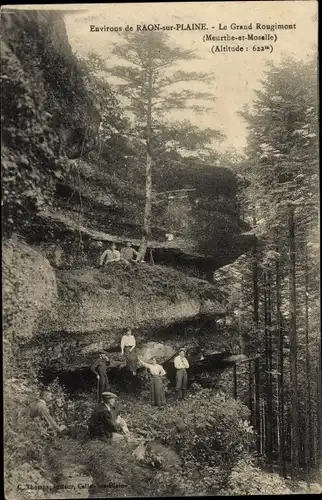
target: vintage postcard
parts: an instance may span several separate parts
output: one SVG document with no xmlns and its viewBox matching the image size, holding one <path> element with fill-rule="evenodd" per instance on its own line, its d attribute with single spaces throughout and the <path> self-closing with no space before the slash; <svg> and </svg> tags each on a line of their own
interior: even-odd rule
<svg viewBox="0 0 322 500">
<path fill-rule="evenodd" d="M 218 2 L 165 2 L 2 6 L 1 11 L 2 258 L 4 374 L 4 483 L 6 500 L 133 497 L 271 495 L 322 492 L 321 460 L 322 450 L 320 301 L 318 81 L 317 57 L 318 5 L 316 1 L 226 1 Z"/>
</svg>

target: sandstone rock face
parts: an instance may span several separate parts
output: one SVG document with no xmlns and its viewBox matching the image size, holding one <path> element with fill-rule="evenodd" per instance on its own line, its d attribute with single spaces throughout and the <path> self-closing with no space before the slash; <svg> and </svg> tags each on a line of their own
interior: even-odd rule
<svg viewBox="0 0 322 500">
<path fill-rule="evenodd" d="M 157 323 L 161 325 L 171 324 L 172 322 L 195 317 L 199 312 L 199 308 L 200 304 L 198 300 L 187 300 L 173 304 L 166 300 L 158 300 L 148 308 L 145 304 L 133 303 L 130 298 L 122 297 L 114 297 L 106 291 L 102 291 L 98 289 L 96 294 L 89 294 L 85 293 L 82 297 L 81 304 L 74 304 L 69 308 L 67 304 L 59 304 L 59 312 L 53 325 L 57 329 L 72 332 L 83 332 L 111 330 L 114 327 L 117 331 L 111 340 L 114 345 L 119 336 L 118 332 L 122 329 L 143 327 L 153 323 Z"/>
<path fill-rule="evenodd" d="M 23 339 L 27 340 L 33 336 L 37 322 L 41 314 L 46 313 L 51 307 L 56 297 L 57 289 L 55 274 L 47 259 L 40 253 L 17 238 L 12 238 L 4 243 L 2 248 L 3 258 L 2 256 L 4 317 L 4 337 L 9 340 L 13 337 L 18 341 Z"/>
<path fill-rule="evenodd" d="M 104 349 L 108 349 L 112 367 L 123 367 L 125 363 L 120 351 L 121 336 L 127 328 L 132 328 L 136 336 L 140 355 L 148 362 L 154 355 L 162 363 L 174 353 L 175 340 L 171 334 L 168 342 L 160 343 L 153 341 L 153 332 L 159 328 L 198 317 L 205 297 L 210 295 L 215 301 L 216 291 L 215 287 L 204 281 L 187 276 L 180 272 L 164 266 L 137 266 L 117 265 L 108 269 L 87 268 L 68 270 L 56 270 L 52 267 L 42 251 L 26 244 L 23 240 L 12 238 L 3 245 L 4 328 L 5 332 L 6 360 L 10 366 L 10 350 L 12 346 L 18 347 L 24 369 L 49 367 L 53 364 L 63 370 L 73 369 L 90 365 L 92 358 Z"/>
<path fill-rule="evenodd" d="M 109 268 L 104 270 L 89 268 L 57 272 L 58 296 L 54 306 L 41 325 L 40 331 L 47 332 L 51 330 L 65 332 L 69 334 L 87 334 L 95 332 L 99 334 L 97 338 L 92 338 L 91 343 L 99 341 L 104 343 L 103 349 L 120 343 L 120 334 L 127 328 L 138 329 L 154 326 L 162 326 L 197 316 L 200 312 L 204 292 L 215 294 L 215 288 L 206 282 L 188 277 L 177 271 L 161 266 L 128 266 L 116 263 Z"/>
</svg>

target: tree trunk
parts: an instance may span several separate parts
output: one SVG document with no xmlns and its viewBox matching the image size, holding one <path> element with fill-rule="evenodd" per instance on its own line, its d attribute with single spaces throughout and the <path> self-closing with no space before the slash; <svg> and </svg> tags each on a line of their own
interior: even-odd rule
<svg viewBox="0 0 322 500">
<path fill-rule="evenodd" d="M 257 241 L 255 237 L 252 249 L 252 273 L 253 295 L 253 320 L 256 327 L 258 327 L 259 323 L 259 301 L 258 278 L 258 262 L 257 245 Z M 255 217 L 253 219 L 254 225 L 256 222 Z"/>
<path fill-rule="evenodd" d="M 266 414 L 265 416 L 266 410 L 266 403 L 264 399 L 262 402 L 262 454 L 265 455 L 266 451 Z"/>
<path fill-rule="evenodd" d="M 251 425 L 254 425 L 254 392 L 253 388 L 254 384 L 254 379 L 253 366 L 252 361 L 249 361 L 248 364 L 248 407 L 250 410 L 250 419 Z"/>
<path fill-rule="evenodd" d="M 267 344 L 268 366 L 268 375 L 267 379 L 268 383 L 267 390 L 267 441 L 268 447 L 267 451 L 270 464 L 272 464 L 273 456 L 273 379 L 272 372 L 273 368 L 272 351 L 272 315 L 271 292 L 271 273 L 269 269 L 266 276 L 267 280 Z"/>
<path fill-rule="evenodd" d="M 317 394 L 316 398 L 317 402 L 317 412 L 316 410 L 317 418 L 317 438 L 316 440 L 317 444 L 316 448 L 317 448 L 316 456 L 317 464 L 317 468 L 320 472 L 321 468 L 322 456 L 322 409 L 321 386 L 321 373 L 322 375 L 321 368 L 321 340 L 319 343 L 319 348 L 318 352 L 320 353 L 317 368 L 317 384 L 316 382 Z"/>
<path fill-rule="evenodd" d="M 312 455 L 312 412 L 311 391 L 310 368 L 309 345 L 309 318 L 308 299 L 309 295 L 308 264 L 308 259 L 307 248 L 306 246 L 305 263 L 305 350 L 306 372 L 306 392 L 305 431 L 306 429 L 305 438 L 305 465 L 307 484 L 310 484 L 311 467 Z"/>
<path fill-rule="evenodd" d="M 152 192 L 152 153 L 151 148 L 152 126 L 152 96 L 153 84 L 152 51 L 151 46 L 149 46 L 148 59 L 148 87 L 147 112 L 146 135 L 146 179 L 145 202 L 145 206 L 143 226 L 143 233 L 137 259 L 138 261 L 143 260 L 146 252 L 147 244 L 147 240 L 151 235 L 151 224 L 152 208 L 151 204 Z"/>
<path fill-rule="evenodd" d="M 292 432 L 291 437 L 291 476 L 293 480 L 297 476 L 299 468 L 299 450 L 298 405 L 297 363 L 297 337 L 296 314 L 296 255 L 294 209 L 292 205 L 289 209 L 288 225 L 289 229 L 289 307 L 290 329 L 290 365 L 291 397 L 291 428 Z"/>
<path fill-rule="evenodd" d="M 285 478 L 287 473 L 286 471 L 285 450 L 285 430 L 284 407 L 284 349 L 283 351 L 284 341 L 283 329 L 281 323 L 281 293 L 280 270 L 280 264 L 278 258 L 276 261 L 276 321 L 278 340 L 278 405 L 277 409 L 278 415 L 279 443 L 278 447 L 279 465 L 279 474 Z M 277 247 L 276 252 L 280 251 Z"/>
<path fill-rule="evenodd" d="M 233 395 L 234 399 L 237 399 L 237 367 L 236 362 L 233 366 Z"/>
<path fill-rule="evenodd" d="M 265 455 L 269 454 L 270 446 L 270 437 L 268 417 L 269 413 L 268 409 L 269 405 L 269 354 L 268 331 L 268 308 L 267 285 L 267 276 L 266 271 L 263 275 L 264 287 L 264 333 L 265 355 L 264 363 L 265 379 L 265 427 L 264 429 L 266 438 L 265 440 L 266 444 L 265 449 Z"/>
<path fill-rule="evenodd" d="M 259 434 L 257 440 L 257 451 L 259 455 L 261 452 L 261 420 L 260 397 L 260 373 L 259 360 L 257 357 L 255 360 L 254 374 L 255 382 L 255 428 Z"/>
<path fill-rule="evenodd" d="M 258 279 L 258 263 L 257 244 L 257 240 L 255 236 L 252 249 L 252 276 L 253 298 L 253 320 L 256 330 L 258 330 L 259 324 L 259 302 Z M 249 406 L 251 413 L 251 421 L 253 425 L 257 426 L 256 407 L 255 410 L 255 416 L 254 413 L 254 406 L 253 402 L 254 398 L 254 383 L 257 384 L 254 380 L 254 375 L 252 369 L 252 365 L 250 361 L 249 366 Z M 252 351 L 249 344 L 247 350 L 247 355 L 250 356 Z M 253 223 L 255 226 L 256 220 L 253 215 Z M 255 395 L 255 401 L 256 399 L 256 393 Z"/>
</svg>

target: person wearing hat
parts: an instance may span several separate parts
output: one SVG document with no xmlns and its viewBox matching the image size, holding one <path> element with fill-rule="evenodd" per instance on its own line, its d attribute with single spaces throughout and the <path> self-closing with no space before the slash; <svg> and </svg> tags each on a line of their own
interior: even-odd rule
<svg viewBox="0 0 322 500">
<path fill-rule="evenodd" d="M 101 402 L 101 397 L 103 392 L 107 392 L 110 388 L 110 386 L 107 374 L 107 367 L 109 363 L 109 359 L 106 351 L 102 351 L 99 356 L 97 360 L 92 364 L 91 368 L 92 372 L 96 374 L 98 387 L 97 402 Z"/>
<path fill-rule="evenodd" d="M 176 387 L 177 397 L 181 399 L 184 398 L 188 383 L 188 377 L 187 370 L 189 367 L 189 363 L 185 355 L 185 351 L 183 348 L 179 350 L 179 355 L 174 358 L 174 365 L 176 369 Z"/>
<path fill-rule="evenodd" d="M 115 408 L 116 400 L 118 396 L 111 392 L 102 392 L 102 401 L 97 405 L 92 414 L 88 424 L 88 433 L 90 438 L 98 438 L 106 440 L 111 440 L 114 433 L 121 434 L 128 434 L 129 432 L 125 420 L 118 416 Z"/>
</svg>

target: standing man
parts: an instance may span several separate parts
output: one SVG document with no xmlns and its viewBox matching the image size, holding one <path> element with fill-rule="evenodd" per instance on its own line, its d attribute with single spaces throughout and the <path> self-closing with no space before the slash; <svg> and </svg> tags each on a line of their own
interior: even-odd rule
<svg viewBox="0 0 322 500">
<path fill-rule="evenodd" d="M 185 395 L 185 391 L 187 390 L 187 386 L 188 380 L 187 370 L 189 367 L 189 363 L 185 355 L 185 350 L 180 348 L 179 355 L 174 358 L 174 365 L 176 369 L 176 390 L 178 398 L 183 399 Z"/>
<path fill-rule="evenodd" d="M 101 401 L 102 393 L 109 390 L 109 382 L 107 374 L 107 367 L 109 363 L 109 359 L 105 351 L 102 351 L 99 357 L 91 367 L 91 369 L 95 374 L 97 378 L 98 389 L 97 400 L 98 404 Z"/>
<path fill-rule="evenodd" d="M 132 247 L 130 242 L 126 242 L 126 247 L 121 248 L 120 255 L 121 255 L 121 259 L 126 261 L 129 262 L 135 262 L 135 257 L 139 256 L 138 255 L 138 252 L 133 248 Z"/>
</svg>

